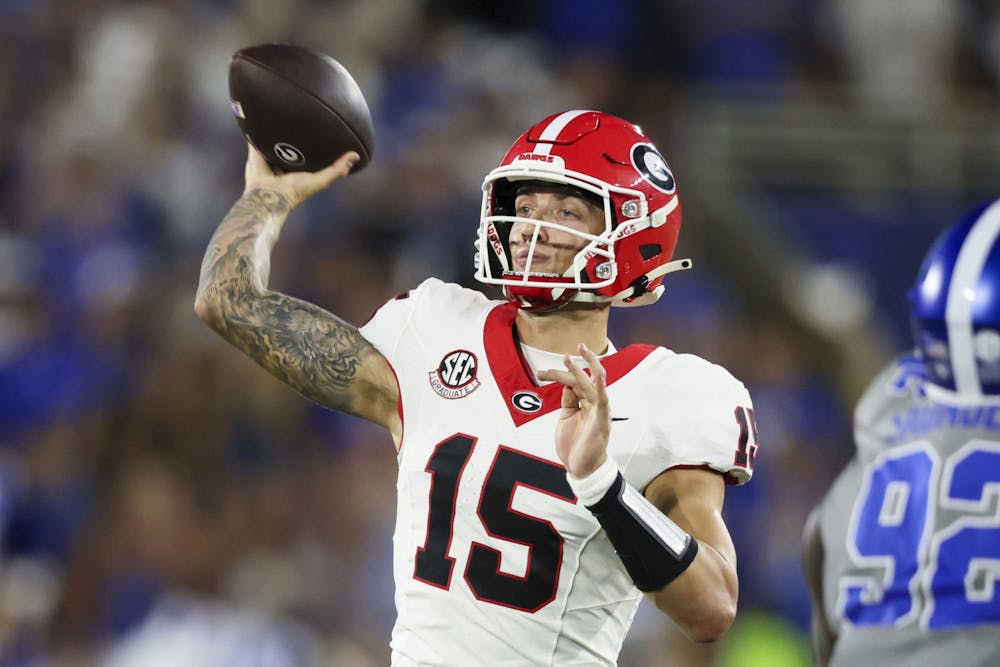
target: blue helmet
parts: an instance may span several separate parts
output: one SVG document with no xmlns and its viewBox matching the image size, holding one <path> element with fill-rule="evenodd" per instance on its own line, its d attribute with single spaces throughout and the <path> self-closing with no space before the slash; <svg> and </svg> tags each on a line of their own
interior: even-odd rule
<svg viewBox="0 0 1000 667">
<path fill-rule="evenodd" d="M 1000 199 L 979 207 L 940 235 L 926 256 L 920 269 L 916 284 L 910 293 L 912 324 L 917 352 L 924 362 L 928 379 L 936 385 L 967 395 L 1000 394 L 1000 241 Z"/>
</svg>

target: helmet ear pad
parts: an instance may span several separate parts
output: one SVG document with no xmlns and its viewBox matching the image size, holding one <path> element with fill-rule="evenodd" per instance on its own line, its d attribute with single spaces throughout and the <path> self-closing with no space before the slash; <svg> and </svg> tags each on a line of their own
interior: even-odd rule
<svg viewBox="0 0 1000 667">
<path fill-rule="evenodd" d="M 677 243 L 681 225 L 681 210 L 679 200 L 675 199 L 673 210 L 655 212 L 650 216 L 651 226 L 634 235 L 629 233 L 629 220 L 624 220 L 621 224 L 623 228 L 614 244 L 618 277 L 614 283 L 597 291 L 610 298 L 633 290 L 627 301 L 661 287 L 664 277 L 656 271 L 670 260 Z M 601 258 L 592 258 L 588 263 L 587 274 L 594 276 Z M 616 196 L 613 200 L 613 213 L 624 205 Z M 656 225 L 657 217 L 662 217 L 660 224 Z M 620 226 L 616 222 L 615 231 Z"/>
</svg>

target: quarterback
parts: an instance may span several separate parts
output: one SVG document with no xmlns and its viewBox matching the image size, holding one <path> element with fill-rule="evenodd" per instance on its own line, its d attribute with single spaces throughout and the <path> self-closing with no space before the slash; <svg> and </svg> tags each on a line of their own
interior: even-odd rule
<svg viewBox="0 0 1000 667">
<path fill-rule="evenodd" d="M 614 346 L 606 337 L 611 306 L 641 306 L 658 300 L 666 274 L 690 266 L 690 260 L 671 260 L 682 220 L 673 172 L 640 128 L 606 113 L 575 110 L 553 115 L 525 131 L 485 180 L 476 255 L 478 281 L 500 287 L 505 298 L 492 301 L 480 292 L 431 278 L 386 303 L 359 329 L 319 307 L 267 289 L 270 253 L 291 210 L 347 173 L 359 155 L 349 152 L 321 172 L 275 175 L 251 147 L 245 169 L 246 190 L 219 226 L 206 251 L 195 308 L 200 317 L 227 340 L 312 401 L 381 424 L 396 442 L 398 471 L 394 559 L 397 617 L 391 643 L 393 665 L 614 665 L 643 593 L 693 641 L 714 641 L 732 625 L 737 603 L 736 555 L 721 513 L 726 485 L 749 481 L 758 445 L 753 407 L 746 388 L 722 368 L 697 357 L 647 345 Z"/>
</svg>

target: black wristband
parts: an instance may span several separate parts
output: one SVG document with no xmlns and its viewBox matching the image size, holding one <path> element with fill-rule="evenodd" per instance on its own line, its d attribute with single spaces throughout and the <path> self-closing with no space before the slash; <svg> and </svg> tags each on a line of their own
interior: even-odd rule
<svg viewBox="0 0 1000 667">
<path fill-rule="evenodd" d="M 603 497 L 588 508 L 601 524 L 630 576 L 638 589 L 644 592 L 658 591 L 671 582 L 687 569 L 697 554 L 698 542 L 685 532 L 627 483 L 619 471 L 617 477 Z"/>
</svg>

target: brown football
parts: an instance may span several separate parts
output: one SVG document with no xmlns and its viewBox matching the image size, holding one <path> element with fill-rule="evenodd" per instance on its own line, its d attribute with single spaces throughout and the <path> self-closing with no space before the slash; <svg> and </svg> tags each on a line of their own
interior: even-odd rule
<svg viewBox="0 0 1000 667">
<path fill-rule="evenodd" d="M 232 56 L 229 71 L 229 89 L 232 108 L 241 129 L 252 144 L 264 155 L 271 167 L 279 171 L 315 171 L 327 166 L 348 150 L 355 150 L 361 157 L 351 171 L 356 173 L 371 161 L 374 141 L 374 131 L 370 112 L 361 90 L 346 68 L 329 56 L 292 44 L 270 43 L 243 48 Z"/>
</svg>

